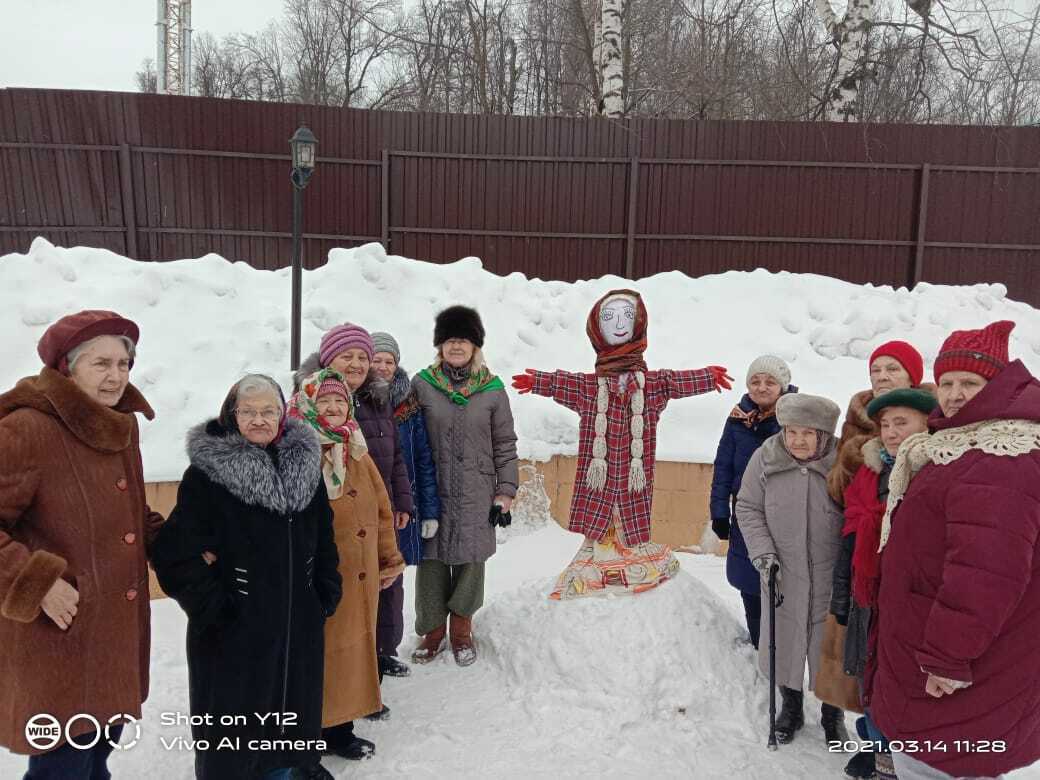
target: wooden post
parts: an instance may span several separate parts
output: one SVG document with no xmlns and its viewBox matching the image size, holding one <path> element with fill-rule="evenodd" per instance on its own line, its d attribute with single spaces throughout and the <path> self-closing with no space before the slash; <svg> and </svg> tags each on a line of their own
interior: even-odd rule
<svg viewBox="0 0 1040 780">
<path fill-rule="evenodd" d="M 625 277 L 633 280 L 635 272 L 635 240 L 638 178 L 639 170 L 639 160 L 638 156 L 633 156 L 630 163 L 628 187 L 628 205 L 626 230 L 627 234 L 626 247 Z"/>
<path fill-rule="evenodd" d="M 128 144 L 124 143 L 120 145 L 118 162 L 122 208 L 127 256 L 135 259 L 140 259 L 137 243 L 137 228 L 131 164 L 131 150 Z"/>
<path fill-rule="evenodd" d="M 389 252 L 390 243 L 389 222 L 389 195 L 390 173 L 389 164 L 390 158 L 388 149 L 382 149 L 382 156 L 381 179 L 381 242 L 385 251 Z"/>
<path fill-rule="evenodd" d="M 925 239 L 927 227 L 927 218 L 930 176 L 930 164 L 924 163 L 921 167 L 919 182 L 919 194 L 916 231 L 916 245 L 914 261 L 911 273 L 910 284 L 911 289 L 923 278 L 923 265 L 925 250 Z"/>
</svg>

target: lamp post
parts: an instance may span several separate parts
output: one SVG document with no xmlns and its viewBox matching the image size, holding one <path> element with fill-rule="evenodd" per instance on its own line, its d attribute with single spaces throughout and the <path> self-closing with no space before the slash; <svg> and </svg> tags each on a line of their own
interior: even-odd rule
<svg viewBox="0 0 1040 780">
<path fill-rule="evenodd" d="M 298 370 L 300 363 L 302 272 L 301 236 L 302 222 L 302 191 L 307 185 L 315 167 L 317 140 L 311 130 L 304 124 L 299 127 L 290 140 L 292 162 L 291 179 L 293 186 L 292 302 L 291 345 L 291 370 Z"/>
</svg>

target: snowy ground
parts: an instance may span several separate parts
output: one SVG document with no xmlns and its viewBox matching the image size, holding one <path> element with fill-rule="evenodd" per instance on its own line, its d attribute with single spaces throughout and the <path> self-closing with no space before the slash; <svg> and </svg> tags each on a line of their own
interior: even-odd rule
<svg viewBox="0 0 1040 780">
<path fill-rule="evenodd" d="M 447 654 L 428 667 L 415 667 L 411 679 L 388 679 L 383 690 L 393 718 L 383 723 L 358 722 L 357 732 L 377 744 L 377 757 L 360 765 L 333 758 L 324 761 L 336 777 L 630 778 L 652 776 L 670 778 L 814 779 L 840 778 L 846 757 L 828 753 L 818 722 L 818 702 L 810 696 L 806 707 L 807 725 L 792 745 L 766 751 L 768 686 L 757 670 L 752 649 L 735 641 L 743 634 L 739 595 L 726 584 L 722 557 L 680 554 L 683 570 L 678 579 L 642 596 L 558 603 L 546 599 L 555 576 L 576 551 L 578 538 L 552 524 L 533 533 L 508 539 L 488 565 L 487 602 L 475 621 L 481 656 L 477 665 L 460 670 Z M 185 621 L 175 602 L 153 601 L 152 695 L 146 705 L 141 743 L 110 761 L 115 779 L 189 780 L 193 773 L 191 750 L 165 750 L 159 738 L 189 737 L 188 729 L 160 726 L 160 712 L 187 712 L 187 681 L 183 648 Z M 0 753 L 0 777 L 18 777 L 25 759 Z M 1040 780 L 1040 764 L 1014 774 L 1014 780 Z M 416 638 L 407 636 L 401 654 L 409 655 Z M 411 603 L 406 606 L 406 626 L 412 623 Z M 414 568 L 405 581 L 411 596 Z"/>
<path fill-rule="evenodd" d="M 476 257 L 441 266 L 387 255 L 377 243 L 355 249 L 331 251 L 328 264 L 304 275 L 302 344 L 306 354 L 317 347 L 322 331 L 347 319 L 394 333 L 402 345 L 403 365 L 413 373 L 431 362 L 432 319 L 438 310 L 455 302 L 478 306 L 488 332 L 485 350 L 491 367 L 506 379 L 525 368 L 590 370 L 595 357 L 584 331 L 586 316 L 594 301 L 608 289 L 633 285 L 644 294 L 650 316 L 648 363 L 652 368 L 698 368 L 708 364 L 727 365 L 738 380 L 738 390 L 670 404 L 659 430 L 658 457 L 667 460 L 710 463 L 727 413 L 736 400 L 749 361 L 766 351 L 781 355 L 791 364 L 794 382 L 807 392 L 828 396 L 844 407 L 851 394 L 867 385 L 866 357 L 881 342 L 898 337 L 915 343 L 930 364 L 944 337 L 955 328 L 974 328 L 1005 317 L 1017 321 L 1010 352 L 1040 372 L 1040 313 L 1026 304 L 1008 300 L 1004 286 L 942 287 L 921 284 L 913 291 L 855 285 L 822 276 L 754 271 L 691 278 L 676 271 L 633 282 L 611 277 L 573 284 L 528 279 L 517 272 L 504 278 L 484 271 Z M 182 445 L 185 430 L 205 417 L 215 415 L 229 386 L 247 371 L 269 372 L 289 388 L 289 272 L 260 271 L 214 256 L 163 263 L 141 263 L 91 248 L 61 249 L 37 238 L 28 253 L 0 256 L 0 389 L 39 369 L 34 346 L 47 326 L 62 315 L 85 308 L 112 308 L 136 320 L 142 328 L 139 359 L 131 377 L 157 410 L 157 420 L 141 426 L 145 473 L 148 481 L 178 480 L 187 464 Z M 577 453 L 577 416 L 544 398 L 512 395 L 521 456 L 539 459 Z"/>
</svg>

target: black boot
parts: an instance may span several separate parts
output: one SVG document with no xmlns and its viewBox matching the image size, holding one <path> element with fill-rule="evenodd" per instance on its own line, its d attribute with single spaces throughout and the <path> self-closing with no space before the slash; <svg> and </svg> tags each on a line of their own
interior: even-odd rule
<svg viewBox="0 0 1040 780">
<path fill-rule="evenodd" d="M 291 780 L 334 780 L 334 776 L 324 767 L 320 763 L 304 767 L 298 767 L 292 770 L 290 776 Z"/>
<path fill-rule="evenodd" d="M 802 691 L 780 686 L 780 691 L 783 702 L 781 711 L 775 722 L 775 731 L 777 742 L 781 744 L 787 744 L 793 740 L 795 732 L 804 726 L 803 697 Z"/>
<path fill-rule="evenodd" d="M 322 738 L 328 743 L 324 754 L 331 754 L 350 760 L 361 760 L 369 758 L 375 754 L 375 747 L 373 743 L 358 737 L 354 734 L 353 721 L 348 723 L 322 730 Z"/>
<path fill-rule="evenodd" d="M 390 719 L 391 713 L 389 707 L 384 704 L 379 711 L 366 715 L 364 719 L 371 721 L 384 721 Z"/>
<path fill-rule="evenodd" d="M 821 710 L 821 721 L 825 734 L 825 740 L 828 746 L 835 742 L 843 744 L 849 741 L 849 736 L 844 724 L 844 711 L 827 703 L 823 703 Z"/>
<path fill-rule="evenodd" d="M 844 771 L 846 777 L 856 779 L 869 780 L 875 777 L 875 753 L 870 750 L 857 752 L 847 764 Z"/>
<path fill-rule="evenodd" d="M 410 667 L 405 664 L 395 657 L 387 655 L 378 656 L 379 673 L 387 676 L 398 677 L 406 677 L 410 676 Z"/>
</svg>

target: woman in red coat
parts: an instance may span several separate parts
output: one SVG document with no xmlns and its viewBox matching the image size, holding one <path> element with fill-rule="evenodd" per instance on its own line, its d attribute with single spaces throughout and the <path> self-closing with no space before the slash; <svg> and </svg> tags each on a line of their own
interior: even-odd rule
<svg viewBox="0 0 1040 780">
<path fill-rule="evenodd" d="M 956 331 L 945 341 L 934 364 L 940 407 L 929 420 L 933 433 L 913 435 L 902 444 L 890 477 L 888 510 L 882 524 L 880 589 L 865 678 L 865 702 L 882 733 L 891 741 L 898 778 L 994 777 L 1040 760 L 1040 588 L 1040 384 L 1020 361 L 1008 362 L 1008 339 L 1014 324 L 1003 320 L 978 331 Z"/>
</svg>

